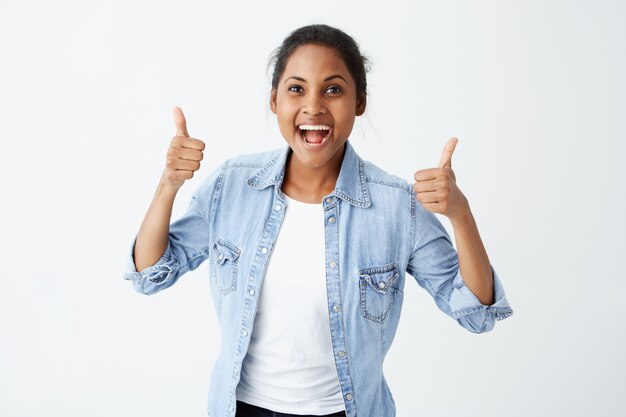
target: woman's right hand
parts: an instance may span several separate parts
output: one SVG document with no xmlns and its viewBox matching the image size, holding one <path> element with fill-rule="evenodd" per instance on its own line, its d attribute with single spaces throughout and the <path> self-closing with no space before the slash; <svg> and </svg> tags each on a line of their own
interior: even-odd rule
<svg viewBox="0 0 626 417">
<path fill-rule="evenodd" d="M 193 177 L 193 173 L 200 168 L 200 162 L 203 157 L 203 151 L 205 147 L 205 143 L 198 139 L 190 138 L 187 130 L 185 117 L 182 111 L 178 106 L 173 109 L 173 114 L 177 132 L 170 142 L 170 146 L 167 152 L 166 166 L 161 179 L 162 185 L 172 189 L 177 190 L 183 185 L 184 181 Z"/>
</svg>

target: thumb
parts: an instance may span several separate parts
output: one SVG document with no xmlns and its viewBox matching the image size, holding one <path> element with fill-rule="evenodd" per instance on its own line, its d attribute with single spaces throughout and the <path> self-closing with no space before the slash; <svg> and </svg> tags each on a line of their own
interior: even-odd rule
<svg viewBox="0 0 626 417">
<path fill-rule="evenodd" d="M 458 142 L 458 138 L 452 136 L 446 144 L 442 153 L 441 158 L 439 164 L 439 168 L 445 168 L 443 167 L 451 168 L 451 161 L 452 155 Z"/>
<path fill-rule="evenodd" d="M 180 136 L 190 137 L 189 136 L 186 125 L 186 120 L 184 115 L 180 107 L 177 106 L 173 108 L 173 114 L 176 127 L 177 131 L 175 135 Z"/>
</svg>

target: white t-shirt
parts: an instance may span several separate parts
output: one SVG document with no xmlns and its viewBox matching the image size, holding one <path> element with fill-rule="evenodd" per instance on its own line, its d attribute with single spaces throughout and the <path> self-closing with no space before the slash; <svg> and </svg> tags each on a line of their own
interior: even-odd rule
<svg viewBox="0 0 626 417">
<path fill-rule="evenodd" d="M 259 296 L 259 302 L 248 351 L 242 364 L 241 378 L 236 390 L 236 398 L 241 401 L 282 413 L 324 415 L 346 410 L 337 375 L 330 335 L 325 269 L 324 214 L 322 204 L 303 203 L 286 196 L 287 205 L 283 222 L 269 261 Z"/>
</svg>

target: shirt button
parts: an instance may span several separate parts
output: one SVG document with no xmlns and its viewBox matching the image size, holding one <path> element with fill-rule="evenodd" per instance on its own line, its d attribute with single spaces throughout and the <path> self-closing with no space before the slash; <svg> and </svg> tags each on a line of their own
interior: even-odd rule
<svg viewBox="0 0 626 417">
<path fill-rule="evenodd" d="M 331 217 L 328 219 L 329 223 L 335 223 L 336 220 L 335 217 Z"/>
<path fill-rule="evenodd" d="M 327 204 L 331 204 L 333 200 L 331 199 L 333 198 L 328 198 L 325 200 Z"/>
<path fill-rule="evenodd" d="M 385 283 L 383 282 L 379 282 L 378 285 L 379 288 L 381 289 L 385 287 Z"/>
<path fill-rule="evenodd" d="M 228 409 L 231 413 L 232 412 L 234 411 L 234 406 L 232 405 L 230 405 Z"/>
<path fill-rule="evenodd" d="M 282 210 L 282 205 L 278 204 L 275 206 L 275 210 L 278 211 Z"/>
<path fill-rule="evenodd" d="M 248 332 L 245 330 L 244 329 L 241 333 L 244 337 L 248 335 Z"/>
<path fill-rule="evenodd" d="M 254 295 L 255 294 L 255 290 L 254 289 L 250 289 L 249 292 L 250 295 Z"/>
<path fill-rule="evenodd" d="M 330 265 L 331 268 L 335 268 L 337 265 L 335 261 L 331 261 L 329 265 Z"/>
<path fill-rule="evenodd" d="M 261 251 L 263 254 L 267 254 L 268 253 L 268 249 L 265 247 L 264 246 L 261 250 Z"/>
<path fill-rule="evenodd" d="M 335 312 L 339 312 L 340 311 L 340 307 L 338 305 L 334 305 L 332 309 L 334 313 Z"/>
<path fill-rule="evenodd" d="M 348 401 L 352 400 L 353 397 L 351 393 L 348 393 L 346 396 L 346 398 Z"/>
<path fill-rule="evenodd" d="M 344 358 L 345 357 L 345 353 L 344 351 L 340 351 L 339 350 L 338 355 L 340 358 Z"/>
<path fill-rule="evenodd" d="M 236 375 L 240 372 L 239 371 L 238 369 L 235 369 L 233 373 Z"/>
</svg>

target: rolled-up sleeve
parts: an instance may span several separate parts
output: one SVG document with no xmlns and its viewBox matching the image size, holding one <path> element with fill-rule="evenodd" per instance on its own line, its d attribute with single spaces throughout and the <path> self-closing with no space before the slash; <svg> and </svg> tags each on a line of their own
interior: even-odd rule
<svg viewBox="0 0 626 417">
<path fill-rule="evenodd" d="M 123 278 L 132 281 L 134 287 L 137 292 L 149 295 L 171 286 L 184 272 L 180 262 L 177 257 L 173 254 L 171 241 L 172 237 L 170 233 L 170 240 L 164 253 L 160 259 L 153 265 L 146 268 L 141 271 L 137 271 L 134 260 L 133 253 L 137 235 L 134 238 L 127 256 L 127 262 Z M 197 260 L 200 260 L 198 256 Z"/>
<path fill-rule="evenodd" d="M 484 306 L 466 285 L 460 273 L 458 255 L 446 230 L 434 214 L 426 210 L 418 202 L 416 212 L 414 228 L 414 246 L 408 262 L 407 272 L 415 278 L 419 285 L 428 291 L 439 308 L 449 316 L 453 318 L 462 326 L 473 333 L 480 333 L 487 332 L 493 329 L 495 322 L 511 316 L 513 312 L 506 298 L 504 289 L 498 275 L 491 265 L 491 269 L 494 283 L 494 304 Z"/>
<path fill-rule="evenodd" d="M 136 291 L 148 295 L 155 293 L 171 286 L 185 273 L 196 268 L 209 257 L 210 228 L 208 219 L 210 215 L 215 191 L 221 179 L 222 169 L 218 168 L 206 178 L 194 192 L 185 213 L 178 219 L 170 224 L 168 244 L 162 256 L 157 262 L 141 271 L 137 271 L 134 258 L 134 248 L 138 234 L 135 234 L 127 254 L 126 263 L 123 278 L 132 281 Z"/>
</svg>

